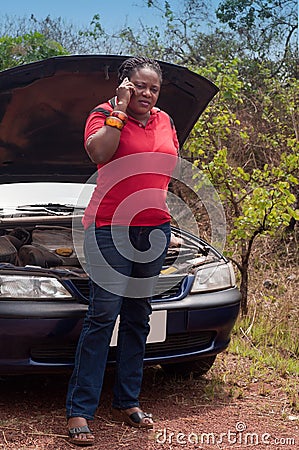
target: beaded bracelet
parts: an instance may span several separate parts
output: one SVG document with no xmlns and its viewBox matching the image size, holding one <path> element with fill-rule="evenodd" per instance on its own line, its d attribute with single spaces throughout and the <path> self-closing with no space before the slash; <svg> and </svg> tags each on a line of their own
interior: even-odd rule
<svg viewBox="0 0 299 450">
<path fill-rule="evenodd" d="M 116 117 L 122 120 L 125 126 L 126 122 L 127 124 L 128 118 L 128 117 L 126 113 L 122 111 L 119 111 L 115 110 L 110 113 L 110 116 Z"/>
<path fill-rule="evenodd" d="M 123 128 L 125 124 L 120 118 L 116 117 L 114 117 L 110 115 L 105 120 L 105 125 L 116 128 L 121 131 Z"/>
</svg>

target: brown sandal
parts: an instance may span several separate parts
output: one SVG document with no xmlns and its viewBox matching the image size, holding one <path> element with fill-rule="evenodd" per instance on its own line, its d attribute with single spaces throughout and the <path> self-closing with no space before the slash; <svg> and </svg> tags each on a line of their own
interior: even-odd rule
<svg viewBox="0 0 299 450">
<path fill-rule="evenodd" d="M 137 411 L 130 414 L 127 414 L 125 410 L 124 410 L 113 408 L 112 410 L 112 414 L 113 418 L 115 421 L 125 423 L 133 427 L 140 428 L 152 429 L 153 427 L 153 422 L 146 422 L 142 420 L 144 419 L 148 419 L 152 420 L 152 414 L 146 413 L 142 411 Z"/>
</svg>

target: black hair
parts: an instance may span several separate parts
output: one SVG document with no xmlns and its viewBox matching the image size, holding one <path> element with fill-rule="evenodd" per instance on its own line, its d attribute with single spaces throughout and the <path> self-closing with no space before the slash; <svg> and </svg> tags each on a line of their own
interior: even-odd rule
<svg viewBox="0 0 299 450">
<path fill-rule="evenodd" d="M 147 67 L 155 71 L 160 79 L 162 85 L 162 71 L 160 65 L 154 60 L 149 58 L 143 57 L 132 57 L 123 61 L 118 70 L 118 79 L 121 83 L 126 77 L 130 78 L 130 75 L 136 70 Z"/>
</svg>

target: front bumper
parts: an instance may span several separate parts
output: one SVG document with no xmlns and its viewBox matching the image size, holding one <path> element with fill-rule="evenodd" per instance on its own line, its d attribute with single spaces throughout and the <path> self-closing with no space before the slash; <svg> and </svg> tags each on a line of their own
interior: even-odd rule
<svg viewBox="0 0 299 450">
<path fill-rule="evenodd" d="M 76 345 L 88 305 L 68 302 L 0 301 L 0 374 L 35 372 L 57 372 L 72 368 Z M 167 310 L 167 334 L 166 341 L 147 345 L 144 364 L 154 364 L 196 359 L 201 356 L 206 356 L 220 353 L 228 346 L 232 329 L 238 316 L 240 305 L 240 294 L 237 288 L 231 288 L 223 291 L 189 295 L 178 301 L 161 301 L 153 303 L 153 310 Z M 115 361 L 115 348 L 111 348 L 108 363 L 113 365 Z"/>
</svg>

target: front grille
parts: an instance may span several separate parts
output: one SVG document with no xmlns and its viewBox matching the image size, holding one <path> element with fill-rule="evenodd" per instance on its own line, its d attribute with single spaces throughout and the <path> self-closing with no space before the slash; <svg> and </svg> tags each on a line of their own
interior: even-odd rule
<svg viewBox="0 0 299 450">
<path fill-rule="evenodd" d="M 30 356 L 32 360 L 38 363 L 50 363 L 48 364 L 61 363 L 59 364 L 67 363 L 69 364 L 74 363 L 75 354 L 76 350 L 76 344 L 69 344 L 64 346 L 60 345 L 43 345 L 35 347 L 31 347 Z"/>
<path fill-rule="evenodd" d="M 87 299 L 89 298 L 89 284 L 88 279 L 84 278 L 77 278 L 75 279 L 71 279 L 72 282 L 81 295 Z"/>
<path fill-rule="evenodd" d="M 165 275 L 163 276 L 159 276 L 158 282 L 154 292 L 153 299 L 157 299 L 161 298 L 166 299 L 179 296 L 182 288 L 182 284 L 185 277 L 185 275 Z"/>
<path fill-rule="evenodd" d="M 215 335 L 216 334 L 210 331 L 205 331 L 205 332 L 186 334 L 169 335 L 164 342 L 151 343 L 146 345 L 146 351 L 145 358 L 161 357 L 165 356 L 178 355 L 190 352 L 202 350 L 210 346 Z M 31 349 L 31 359 L 38 363 L 66 363 L 70 364 L 74 362 L 74 358 L 76 349 L 76 344 L 59 345 L 40 345 Z M 112 347 L 109 352 L 108 361 L 115 361 L 116 348 Z"/>
<path fill-rule="evenodd" d="M 164 342 L 151 343 L 146 345 L 146 349 L 145 358 L 150 357 L 155 357 L 177 355 L 184 354 L 184 353 L 202 350 L 210 346 L 215 335 L 212 331 L 206 331 L 204 332 L 188 334 L 186 333 L 183 334 L 169 335 Z M 109 355 L 114 361 L 115 357 L 114 356 L 116 351 L 115 347 L 110 349 Z"/>
<path fill-rule="evenodd" d="M 181 292 L 182 288 L 182 284 L 185 277 L 186 276 L 181 274 L 177 275 L 172 275 L 174 274 L 165 276 L 167 275 L 160 276 L 154 294 L 153 299 L 168 299 L 179 296 Z M 71 280 L 73 284 L 80 294 L 87 299 L 89 298 L 89 286 L 88 279 L 84 278 L 76 278 Z"/>
</svg>

